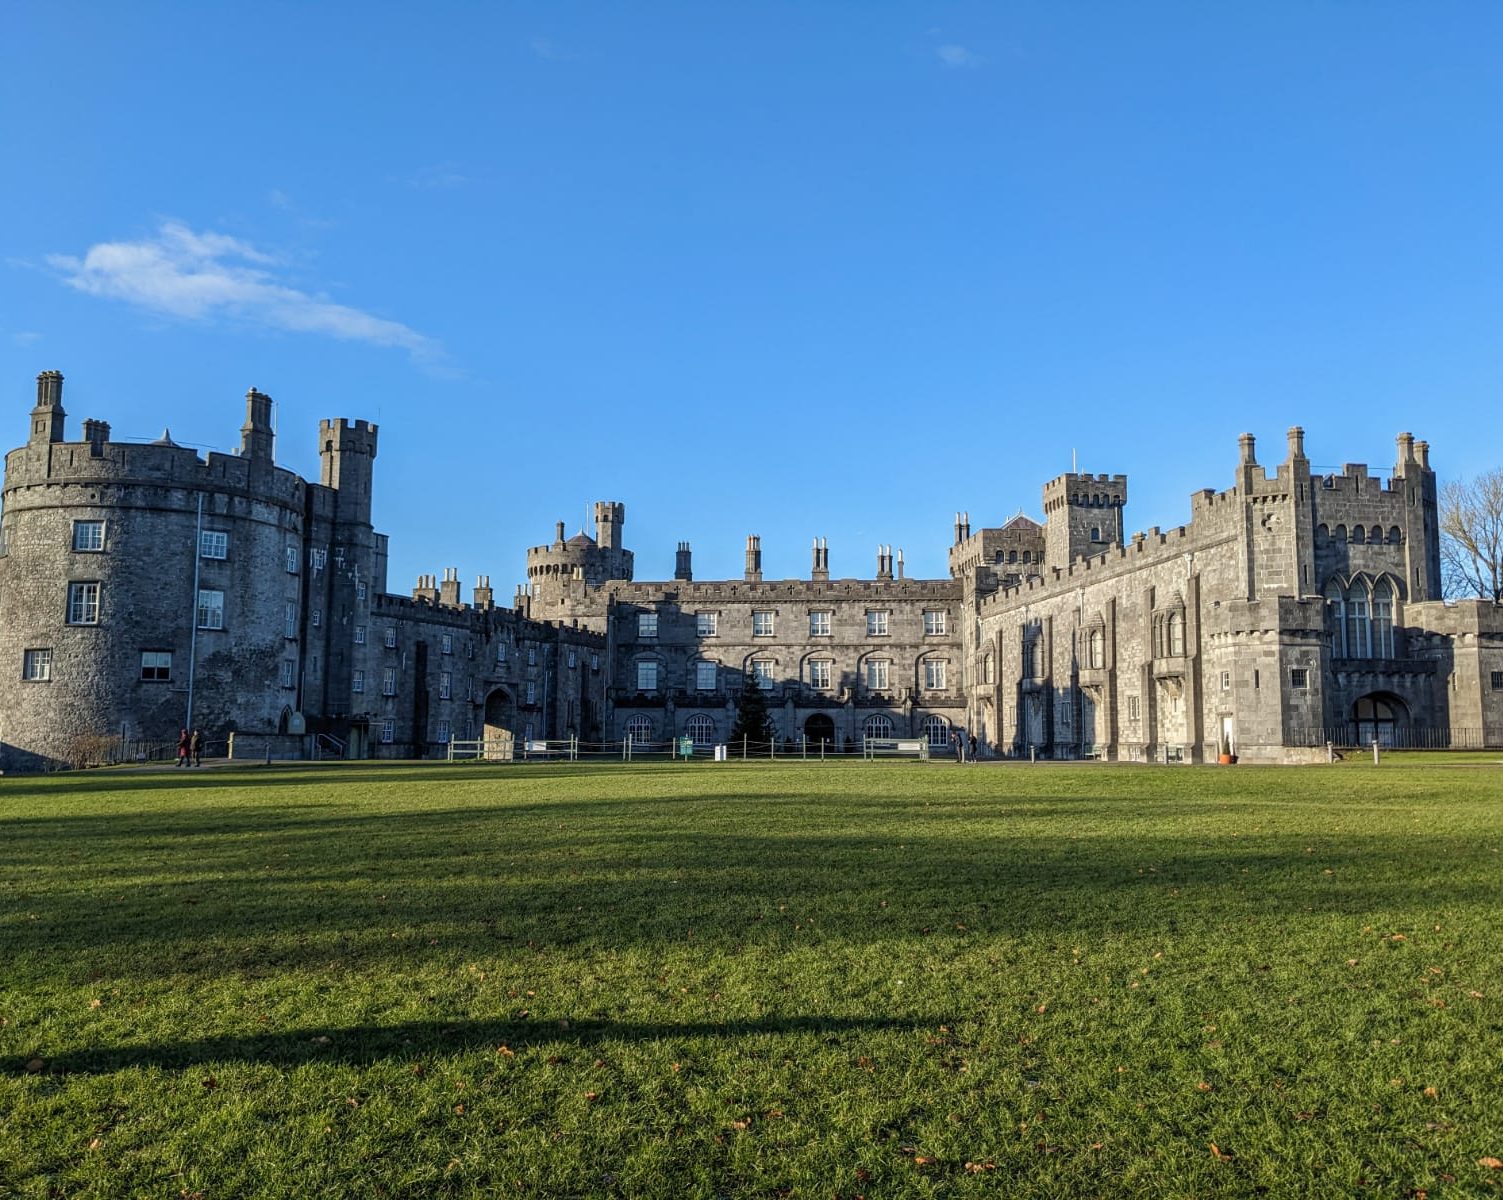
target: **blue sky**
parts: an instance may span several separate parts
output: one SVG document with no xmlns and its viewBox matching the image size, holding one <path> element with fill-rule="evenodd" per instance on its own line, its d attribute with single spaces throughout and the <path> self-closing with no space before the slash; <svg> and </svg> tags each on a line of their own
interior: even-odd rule
<svg viewBox="0 0 1503 1200">
<path fill-rule="evenodd" d="M 392 590 L 454 564 L 467 585 L 485 571 L 504 595 L 524 576 L 524 548 L 584 521 L 595 498 L 624 500 L 640 578 L 670 576 L 675 542 L 691 540 L 700 578 L 740 574 L 744 534 L 760 533 L 769 577 L 807 574 L 811 538 L 827 537 L 835 575 L 871 575 L 879 541 L 905 549 L 911 574 L 940 575 L 956 508 L 980 525 L 1038 509 L 1042 481 L 1070 467 L 1130 474 L 1129 530 L 1184 521 L 1191 490 L 1231 485 L 1238 432 L 1255 431 L 1266 464 L 1282 458 L 1285 427 L 1303 423 L 1314 463 L 1391 465 L 1398 430 L 1428 438 L 1443 477 L 1503 464 L 1503 71 L 1503 6 L 1311 2 L 1295 4 L 931 4 L 9 5 L 0 59 L 5 186 L 0 189 L 0 374 L 11 408 L 6 445 L 22 441 L 37 371 L 62 369 L 71 424 L 96 415 L 127 436 L 234 448 L 249 385 L 277 398 L 281 463 L 316 476 L 316 421 L 337 414 L 381 422 L 376 524 L 392 535 Z"/>
</svg>

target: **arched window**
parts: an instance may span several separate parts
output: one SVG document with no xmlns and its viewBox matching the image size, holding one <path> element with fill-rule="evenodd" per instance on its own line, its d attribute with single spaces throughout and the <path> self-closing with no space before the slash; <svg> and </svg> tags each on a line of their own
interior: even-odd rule
<svg viewBox="0 0 1503 1200">
<path fill-rule="evenodd" d="M 1375 525 L 1370 528 L 1368 541 L 1371 543 L 1381 543 L 1383 540 L 1383 532 L 1380 526 Z"/>
<path fill-rule="evenodd" d="M 1104 630 L 1099 627 L 1093 627 L 1088 632 L 1086 642 L 1086 664 L 1089 669 L 1104 669 Z"/>
<path fill-rule="evenodd" d="M 639 745 L 648 743 L 652 740 L 654 728 L 652 719 L 644 714 L 636 714 L 626 722 L 625 729 L 626 736 L 631 743 Z"/>
<path fill-rule="evenodd" d="M 1185 652 L 1185 640 L 1184 617 L 1182 612 L 1175 610 L 1169 613 L 1167 621 L 1167 631 L 1168 655 L 1172 657 L 1183 656 Z"/>
<path fill-rule="evenodd" d="M 923 731 L 928 743 L 931 748 L 941 748 L 948 744 L 950 729 L 949 723 L 943 716 L 931 715 L 924 720 Z"/>
<path fill-rule="evenodd" d="M 1337 543 L 1342 543 L 1348 541 L 1347 527 L 1343 524 L 1338 524 L 1333 531 L 1333 538 Z"/>
<path fill-rule="evenodd" d="M 1093 542 L 1098 542 L 1101 540 L 1100 527 L 1092 527 L 1090 533 L 1090 540 Z"/>
<path fill-rule="evenodd" d="M 983 683 L 990 684 L 995 682 L 994 674 L 995 670 L 994 656 L 990 652 L 985 655 L 983 662 Z"/>
<path fill-rule="evenodd" d="M 1398 526 L 1392 526 L 1388 532 L 1387 541 L 1392 544 L 1398 544 L 1402 542 L 1402 533 Z"/>
<path fill-rule="evenodd" d="M 1345 598 L 1343 590 L 1337 582 L 1333 580 L 1327 586 L 1324 594 L 1327 602 L 1328 628 L 1330 644 L 1330 652 L 1333 657 L 1346 657 L 1345 642 Z"/>
<path fill-rule="evenodd" d="M 685 725 L 685 733 L 696 746 L 707 746 L 715 743 L 715 728 L 714 721 L 708 715 L 697 714 L 690 717 Z"/>
<path fill-rule="evenodd" d="M 1348 591 L 1345 604 L 1346 616 L 1346 655 L 1353 658 L 1365 658 L 1371 656 L 1368 598 L 1360 583 L 1356 583 Z"/>
<path fill-rule="evenodd" d="M 1039 636 L 1025 638 L 1023 650 L 1024 677 L 1031 679 L 1037 679 L 1042 677 L 1042 664 L 1041 641 Z"/>
<path fill-rule="evenodd" d="M 1330 535 L 1329 527 L 1326 524 L 1322 523 L 1317 525 L 1315 532 L 1315 541 L 1317 545 L 1324 545 L 1329 541 Z"/>
<path fill-rule="evenodd" d="M 1022 553 L 1022 562 L 1026 564 L 1031 561 L 1031 552 L 1025 549 Z"/>
<path fill-rule="evenodd" d="M 1366 540 L 1366 533 L 1364 528 L 1359 524 L 1353 526 L 1351 533 L 1351 542 L 1354 544 L 1364 544 Z"/>
<path fill-rule="evenodd" d="M 1393 595 L 1391 586 L 1387 580 L 1379 580 L 1373 591 L 1372 602 L 1372 653 L 1375 658 L 1394 658 L 1393 619 Z"/>
<path fill-rule="evenodd" d="M 868 738 L 889 738 L 893 736 L 893 725 L 890 717 L 883 714 L 875 714 L 867 718 L 864 724 L 864 736 Z"/>
<path fill-rule="evenodd" d="M 1008 552 L 1007 559 L 1007 563 L 1016 563 L 1018 560 L 1018 553 L 1015 549 Z"/>
</svg>

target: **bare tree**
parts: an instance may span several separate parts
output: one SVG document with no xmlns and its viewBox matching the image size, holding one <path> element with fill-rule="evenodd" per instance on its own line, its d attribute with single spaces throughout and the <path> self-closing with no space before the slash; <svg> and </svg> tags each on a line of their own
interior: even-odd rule
<svg viewBox="0 0 1503 1200">
<path fill-rule="evenodd" d="M 1440 498 L 1440 523 L 1446 591 L 1451 596 L 1475 596 L 1503 603 L 1503 469 L 1492 469 L 1471 480 L 1452 481 L 1444 486 Z"/>
</svg>

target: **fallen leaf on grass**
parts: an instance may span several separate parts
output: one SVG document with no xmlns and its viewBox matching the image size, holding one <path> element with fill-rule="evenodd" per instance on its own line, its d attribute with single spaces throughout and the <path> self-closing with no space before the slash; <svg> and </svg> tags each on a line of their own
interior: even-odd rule
<svg viewBox="0 0 1503 1200">
<path fill-rule="evenodd" d="M 515 1053 L 507 1045 L 503 1044 L 497 1047 L 497 1053 L 504 1057 L 514 1057 Z"/>
<path fill-rule="evenodd" d="M 1204 1092 L 1209 1092 L 1213 1090 L 1212 1085 L 1205 1081 L 1200 1081 L 1195 1086 L 1197 1091 Z"/>
<path fill-rule="evenodd" d="M 102 999 L 96 998 L 90 1001 L 89 1007 L 92 1009 L 97 1009 L 101 1008 L 103 1003 Z"/>
<path fill-rule="evenodd" d="M 964 1172 L 971 1174 L 978 1174 L 987 1171 L 996 1170 L 996 1163 L 988 1161 L 984 1163 L 980 1163 L 968 1161 L 964 1163 Z"/>
<path fill-rule="evenodd" d="M 25 1064 L 25 1072 L 29 1074 L 38 1074 L 42 1072 L 46 1065 L 45 1060 L 38 1058 L 33 1058 Z"/>
<path fill-rule="evenodd" d="M 88 1149 L 92 1151 L 98 1149 L 102 1142 L 100 1138 L 96 1137 L 88 1144 Z"/>
<path fill-rule="evenodd" d="M 1209 1143 L 1209 1148 L 1212 1155 L 1217 1161 L 1231 1161 L 1234 1156 L 1221 1150 L 1215 1142 Z"/>
<path fill-rule="evenodd" d="M 1438 1098 L 1438 1090 L 1432 1086 L 1428 1086 L 1423 1089 L 1422 1094 L 1427 1098 L 1433 1099 Z"/>
<path fill-rule="evenodd" d="M 919 1155 L 914 1157 L 913 1161 L 916 1166 L 924 1166 L 933 1164 L 936 1160 L 932 1157 Z"/>
<path fill-rule="evenodd" d="M 202 1079 L 202 1087 L 206 1090 L 214 1090 L 219 1086 L 216 1078 L 211 1076 Z"/>
<path fill-rule="evenodd" d="M 1477 1160 L 1477 1165 L 1490 1169 L 1496 1170 L 1503 1169 L 1503 1161 L 1496 1157 L 1490 1156 L 1485 1156 Z"/>
<path fill-rule="evenodd" d="M 741 1131 L 746 1130 L 751 1124 L 750 1119 L 738 1119 L 730 1122 L 732 1128 Z"/>
<path fill-rule="evenodd" d="M 599 1093 L 595 1091 L 588 1091 L 584 1093 L 584 1098 L 589 1102 L 595 1102 L 599 1097 Z"/>
</svg>

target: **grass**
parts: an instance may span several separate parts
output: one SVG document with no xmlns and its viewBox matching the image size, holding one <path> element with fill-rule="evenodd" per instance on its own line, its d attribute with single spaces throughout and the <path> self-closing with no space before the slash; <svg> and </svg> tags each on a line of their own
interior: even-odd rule
<svg viewBox="0 0 1503 1200">
<path fill-rule="evenodd" d="M 1503 1171 L 1478 1164 L 1503 1150 L 1503 767 L 1418 757 L 1304 769 L 913 764 L 624 764 L 446 768 L 384 765 L 207 771 L 189 777 L 129 772 L 0 781 L 0 1195 L 41 1196 L 1071 1196 L 1499 1196 Z"/>
</svg>

